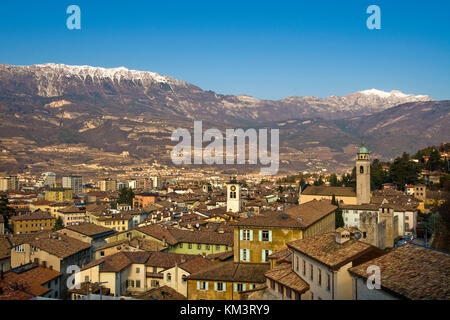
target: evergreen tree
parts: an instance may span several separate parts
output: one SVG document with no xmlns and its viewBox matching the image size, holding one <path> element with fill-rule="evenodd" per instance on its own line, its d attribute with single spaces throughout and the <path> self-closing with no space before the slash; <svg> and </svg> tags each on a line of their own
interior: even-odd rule
<svg viewBox="0 0 450 320">
<path fill-rule="evenodd" d="M 0 197 L 0 215 L 2 215 L 4 219 L 5 225 L 5 226 L 8 225 L 9 218 L 12 216 L 15 211 L 13 208 L 9 207 L 9 201 L 6 195 L 4 194 L 3 193 Z"/>
<path fill-rule="evenodd" d="M 53 229 L 55 231 L 63 229 L 64 227 L 63 221 L 61 217 L 58 217 L 55 222 L 55 225 Z"/>
<path fill-rule="evenodd" d="M 342 214 L 342 210 L 339 206 L 339 204 L 335 197 L 334 193 L 332 197 L 331 204 L 332 204 L 338 207 L 335 211 L 335 228 L 344 227 L 344 222 Z"/>
<path fill-rule="evenodd" d="M 124 187 L 126 188 L 121 188 L 119 192 L 119 196 L 118 203 L 121 204 L 127 204 L 131 206 L 132 206 L 133 202 L 134 194 L 133 190 L 130 188 Z"/>
</svg>

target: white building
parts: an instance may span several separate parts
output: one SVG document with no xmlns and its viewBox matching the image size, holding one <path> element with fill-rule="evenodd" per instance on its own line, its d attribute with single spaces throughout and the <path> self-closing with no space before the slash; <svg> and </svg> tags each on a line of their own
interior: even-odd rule
<svg viewBox="0 0 450 320">
<path fill-rule="evenodd" d="M 63 176 L 62 179 L 62 187 L 65 188 L 72 189 L 73 193 L 78 196 L 82 195 L 83 193 L 83 188 L 82 177 L 80 176 L 75 176 L 69 175 L 71 176 Z"/>
<path fill-rule="evenodd" d="M 327 233 L 287 243 L 287 245 L 292 251 L 292 266 L 293 270 L 309 287 L 309 291 L 305 293 L 305 298 L 312 300 L 352 300 L 352 278 L 348 270 L 353 267 L 357 260 L 360 263 L 364 261 L 364 255 L 375 256 L 383 254 L 383 252 L 377 248 L 368 244 L 359 241 L 352 237 L 351 233 L 347 229 L 339 228 L 334 232 Z"/>
<path fill-rule="evenodd" d="M 242 206 L 241 191 L 241 187 L 239 183 L 235 180 L 231 180 L 227 185 L 227 212 L 229 212 L 236 213 L 241 212 Z"/>
</svg>

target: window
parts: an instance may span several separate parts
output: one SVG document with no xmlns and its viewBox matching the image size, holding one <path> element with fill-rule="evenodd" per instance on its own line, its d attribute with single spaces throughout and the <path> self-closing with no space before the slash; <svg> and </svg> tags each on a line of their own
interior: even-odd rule
<svg viewBox="0 0 450 320">
<path fill-rule="evenodd" d="M 283 286 L 282 285 L 278 283 L 278 292 L 281 294 L 283 294 Z"/>
<path fill-rule="evenodd" d="M 18 245 L 20 246 L 16 246 L 14 250 L 16 252 L 24 252 L 24 245 Z"/>
<path fill-rule="evenodd" d="M 189 243 L 188 245 L 188 249 L 192 249 L 192 243 Z"/>
<path fill-rule="evenodd" d="M 201 244 L 197 244 L 197 249 L 200 250 L 201 248 Z"/>
<path fill-rule="evenodd" d="M 274 280 L 270 280 L 270 285 L 271 289 L 275 290 L 275 284 Z"/>
<path fill-rule="evenodd" d="M 85 282 L 89 282 L 89 276 L 85 276 Z"/>
<path fill-rule="evenodd" d="M 292 296 L 292 290 L 290 288 L 286 288 L 286 295 L 290 300 Z"/>
<path fill-rule="evenodd" d="M 206 250 L 210 250 L 210 245 L 206 245 Z"/>
<path fill-rule="evenodd" d="M 313 280 L 314 279 L 313 274 L 313 266 L 314 265 L 310 264 L 310 279 Z"/>
<path fill-rule="evenodd" d="M 204 281 L 198 281 L 197 284 L 197 289 L 200 290 L 208 290 L 208 283 Z"/>
<path fill-rule="evenodd" d="M 262 232 L 262 241 L 269 241 L 269 231 L 265 230 L 263 231 Z"/>
<path fill-rule="evenodd" d="M 167 281 L 170 282 L 171 280 L 171 273 L 167 273 Z"/>
<path fill-rule="evenodd" d="M 157 267 L 153 267 L 153 273 L 157 273 Z"/>
<path fill-rule="evenodd" d="M 265 262 L 269 262 L 268 256 L 271 255 L 272 251 L 270 250 L 262 250 L 262 261 Z"/>
<path fill-rule="evenodd" d="M 322 273 L 320 267 L 318 270 L 318 283 L 321 287 L 322 281 Z"/>
<path fill-rule="evenodd" d="M 251 234 L 250 230 L 244 230 L 242 231 L 243 237 L 242 235 L 242 240 L 247 241 L 251 240 L 250 239 L 250 232 Z"/>
<path fill-rule="evenodd" d="M 220 251 L 220 245 L 216 245 L 216 251 Z"/>
<path fill-rule="evenodd" d="M 304 259 L 303 262 L 303 275 L 306 276 L 306 263 Z"/>
<path fill-rule="evenodd" d="M 135 284 L 134 286 L 134 280 L 129 280 L 129 287 L 130 287 L 134 288 Z"/>
<path fill-rule="evenodd" d="M 364 169 L 363 166 L 360 166 L 360 173 L 364 173 Z"/>
<path fill-rule="evenodd" d="M 298 256 L 295 257 L 296 271 L 299 271 L 299 260 Z"/>
<path fill-rule="evenodd" d="M 136 268 L 136 272 L 137 274 L 140 273 L 140 268 Z"/>
<path fill-rule="evenodd" d="M 223 292 L 226 291 L 226 286 L 225 284 L 221 282 L 217 282 L 216 284 L 215 282 L 215 291 Z"/>
<path fill-rule="evenodd" d="M 240 249 L 240 260 L 243 261 L 250 261 L 250 250 L 248 249 Z"/>
<path fill-rule="evenodd" d="M 245 285 L 240 283 L 241 284 L 237 284 L 236 286 L 236 290 L 234 291 L 240 292 L 245 291 Z"/>
<path fill-rule="evenodd" d="M 327 290 L 330 291 L 331 283 L 331 277 L 328 273 L 327 275 Z"/>
<path fill-rule="evenodd" d="M 140 288 L 141 286 L 141 281 L 140 280 L 136 280 L 136 288 Z"/>
<path fill-rule="evenodd" d="M 183 244 L 181 242 L 179 245 L 179 248 L 183 248 Z"/>
</svg>

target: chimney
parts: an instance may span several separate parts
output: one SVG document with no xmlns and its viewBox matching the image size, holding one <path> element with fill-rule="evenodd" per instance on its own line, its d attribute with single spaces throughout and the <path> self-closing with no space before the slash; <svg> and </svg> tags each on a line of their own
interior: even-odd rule
<svg viewBox="0 0 450 320">
<path fill-rule="evenodd" d="M 340 228 L 335 232 L 335 239 L 336 243 L 341 244 L 342 244 L 350 240 L 350 232 L 344 229 Z"/>
</svg>

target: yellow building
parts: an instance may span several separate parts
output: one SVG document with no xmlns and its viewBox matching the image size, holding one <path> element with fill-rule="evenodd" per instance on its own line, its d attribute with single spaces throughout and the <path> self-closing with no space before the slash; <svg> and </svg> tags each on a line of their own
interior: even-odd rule
<svg viewBox="0 0 450 320">
<path fill-rule="evenodd" d="M 357 204 L 357 198 L 356 193 L 352 187 L 339 187 L 317 186 L 310 186 L 300 193 L 299 201 L 300 205 L 313 200 L 331 200 L 334 194 L 336 200 L 340 203 L 347 204 Z"/>
<path fill-rule="evenodd" d="M 102 207 L 101 210 L 90 210 L 88 207 L 86 210 L 86 222 L 92 223 L 98 225 L 115 230 L 115 231 L 120 232 L 129 230 L 130 226 L 132 226 L 132 217 L 130 214 L 108 210 Z"/>
<path fill-rule="evenodd" d="M 233 246 L 233 233 L 224 233 L 212 231 L 192 231 L 173 228 L 166 228 L 160 225 L 155 224 L 130 230 L 127 232 L 120 233 L 108 238 L 106 242 L 115 242 L 138 237 L 155 241 L 168 248 L 167 251 L 173 253 L 200 255 L 208 255 L 231 251 Z"/>
<path fill-rule="evenodd" d="M 191 275 L 187 277 L 187 296 L 188 300 L 240 300 L 240 292 L 254 289 L 258 286 L 264 284 L 265 280 L 264 274 L 269 268 L 269 264 L 252 264 L 236 263 L 230 261 L 217 264 L 208 269 Z"/>
<path fill-rule="evenodd" d="M 52 230 L 55 224 L 56 219 L 51 214 L 44 212 L 38 212 L 29 214 L 14 216 L 11 218 L 13 229 L 14 234 L 28 234 L 43 231 Z"/>
<path fill-rule="evenodd" d="M 249 263 L 269 263 L 269 257 L 272 253 L 286 248 L 286 243 L 293 240 L 302 239 L 327 232 L 335 231 L 335 211 L 337 207 L 325 200 L 320 201 L 314 200 L 309 202 L 290 208 L 284 212 L 273 212 L 262 215 L 255 215 L 234 224 L 234 258 L 235 262 Z"/>
<path fill-rule="evenodd" d="M 59 188 L 54 188 L 45 191 L 45 200 L 60 203 L 68 201 L 71 201 L 73 197 L 73 192 L 71 189 Z"/>
</svg>

